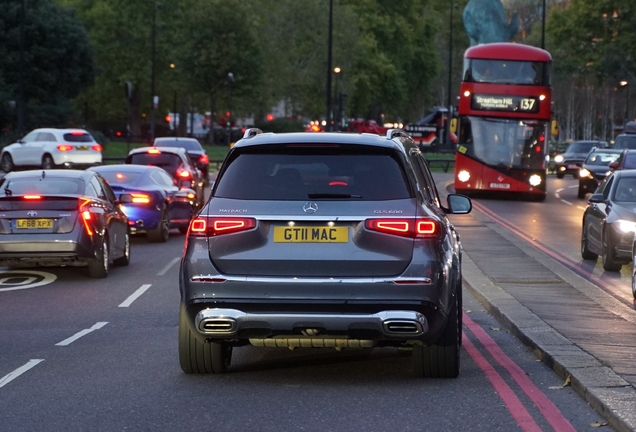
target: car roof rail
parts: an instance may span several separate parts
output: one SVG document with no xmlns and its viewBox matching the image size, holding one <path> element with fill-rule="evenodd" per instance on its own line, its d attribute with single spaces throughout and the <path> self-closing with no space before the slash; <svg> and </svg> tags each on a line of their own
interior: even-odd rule
<svg viewBox="0 0 636 432">
<path fill-rule="evenodd" d="M 401 129 L 388 129 L 386 134 L 386 138 L 388 139 L 392 139 L 398 136 L 408 138 L 410 138 L 410 135 L 403 130 Z"/>
<path fill-rule="evenodd" d="M 245 139 L 253 137 L 259 134 L 261 134 L 264 132 L 260 129 L 258 128 L 247 128 L 243 136 L 243 139 Z"/>
</svg>

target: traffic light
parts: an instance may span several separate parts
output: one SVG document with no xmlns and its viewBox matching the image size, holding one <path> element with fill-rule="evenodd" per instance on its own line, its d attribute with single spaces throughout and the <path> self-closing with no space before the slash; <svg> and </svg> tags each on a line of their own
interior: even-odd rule
<svg viewBox="0 0 636 432">
<path fill-rule="evenodd" d="M 274 118 L 273 114 L 269 113 L 266 117 L 267 121 L 271 122 L 272 120 L 273 122 Z"/>
<path fill-rule="evenodd" d="M 166 115 L 165 120 L 167 123 L 171 123 L 172 121 L 172 117 L 170 115 Z"/>
</svg>

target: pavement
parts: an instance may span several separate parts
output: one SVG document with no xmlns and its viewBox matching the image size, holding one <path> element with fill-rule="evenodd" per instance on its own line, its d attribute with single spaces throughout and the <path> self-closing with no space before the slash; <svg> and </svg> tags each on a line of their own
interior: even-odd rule
<svg viewBox="0 0 636 432">
<path fill-rule="evenodd" d="M 463 265 L 464 287 L 513 334 L 532 350 L 538 358 L 549 366 L 601 415 L 618 431 L 636 431 L 636 310 L 605 292 L 474 209 L 469 215 L 451 215 L 450 220 L 457 228 L 464 248 Z M 435 173 L 434 177 L 444 204 L 453 180 L 453 173 Z"/>
</svg>

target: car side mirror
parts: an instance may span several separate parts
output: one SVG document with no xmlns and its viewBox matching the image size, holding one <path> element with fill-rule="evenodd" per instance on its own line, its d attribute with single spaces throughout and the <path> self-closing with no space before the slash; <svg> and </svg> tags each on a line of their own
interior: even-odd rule
<svg viewBox="0 0 636 432">
<path fill-rule="evenodd" d="M 448 208 L 448 212 L 452 214 L 468 214 L 472 209 L 472 204 L 471 199 L 463 195 L 457 194 L 449 194 L 447 198 Z"/>
<path fill-rule="evenodd" d="M 594 194 L 590 196 L 589 201 L 591 203 L 603 203 L 605 202 L 605 198 L 603 194 Z"/>
<path fill-rule="evenodd" d="M 132 196 L 129 194 L 121 194 L 119 198 L 119 202 L 123 204 L 131 203 L 132 201 Z"/>
<path fill-rule="evenodd" d="M 609 164 L 609 168 L 611 169 L 615 169 L 618 168 L 619 165 L 618 162 L 614 161 Z"/>
</svg>

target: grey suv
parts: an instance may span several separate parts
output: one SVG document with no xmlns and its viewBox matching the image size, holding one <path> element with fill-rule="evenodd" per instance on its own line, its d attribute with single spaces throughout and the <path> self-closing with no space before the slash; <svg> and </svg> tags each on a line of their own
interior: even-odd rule
<svg viewBox="0 0 636 432">
<path fill-rule="evenodd" d="M 372 134 L 308 133 L 273 134 L 250 128 L 230 150 L 214 184 L 209 201 L 191 223 L 180 270 L 179 359 L 185 373 L 225 373 L 229 368 L 233 348 L 249 344 L 262 347 L 313 348 L 349 348 L 398 347 L 412 350 L 415 374 L 427 377 L 456 377 L 459 373 L 462 299 L 461 248 L 458 234 L 445 215 L 470 213 L 473 204 L 466 196 L 449 194 L 446 206 L 441 205 L 431 173 L 416 143 L 402 130 L 389 130 L 385 137 Z"/>
</svg>

